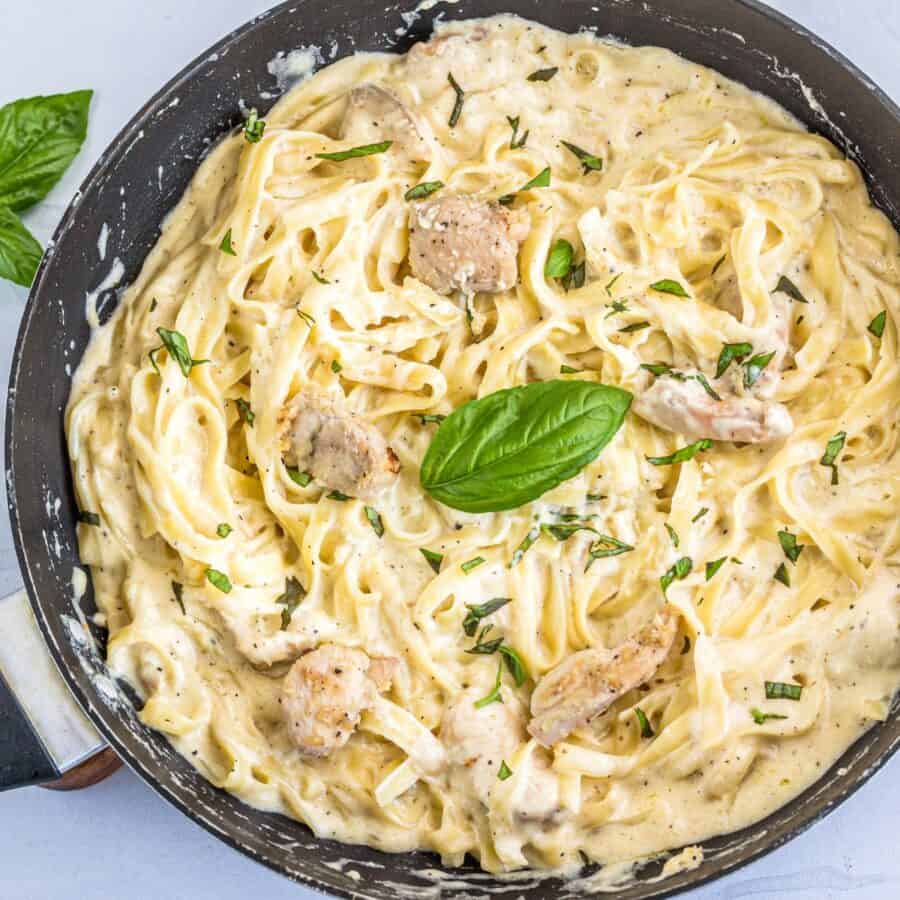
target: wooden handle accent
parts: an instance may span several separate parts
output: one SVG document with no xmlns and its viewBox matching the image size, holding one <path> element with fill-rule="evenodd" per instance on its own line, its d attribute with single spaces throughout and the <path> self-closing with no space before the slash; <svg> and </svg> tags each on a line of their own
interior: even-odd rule
<svg viewBox="0 0 900 900">
<path fill-rule="evenodd" d="M 39 786 L 47 789 L 64 791 L 82 789 L 95 784 L 111 775 L 122 766 L 122 762 L 111 748 L 106 748 L 79 765 L 65 773 L 62 777 L 55 781 L 43 783 Z"/>
</svg>

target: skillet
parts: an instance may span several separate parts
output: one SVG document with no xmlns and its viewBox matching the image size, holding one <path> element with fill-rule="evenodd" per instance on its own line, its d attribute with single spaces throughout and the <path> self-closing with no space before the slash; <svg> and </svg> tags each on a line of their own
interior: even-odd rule
<svg viewBox="0 0 900 900">
<path fill-rule="evenodd" d="M 87 294 L 95 295 L 101 320 L 109 316 L 119 297 L 119 285 L 132 281 L 159 234 L 159 223 L 177 202 L 209 146 L 241 121 L 240 101 L 264 111 L 277 99 L 279 88 L 267 65 L 278 53 L 309 45 L 335 50 L 335 59 L 361 49 L 405 51 L 413 41 L 427 37 L 436 18 L 459 19 L 510 11 L 569 32 L 588 27 L 633 44 L 662 45 L 771 96 L 814 130 L 826 135 L 863 168 L 874 201 L 900 227 L 900 109 L 840 54 L 799 26 L 753 0 L 523 0 L 460 0 L 417 11 L 413 0 L 386 6 L 385 0 L 307 0 L 301 4 L 284 3 L 233 32 L 183 70 L 136 114 L 99 160 L 65 214 L 38 273 L 22 321 L 13 361 L 7 410 L 7 486 L 12 529 L 25 584 L 38 623 L 60 671 L 93 724 L 119 755 L 155 790 L 226 843 L 294 879 L 336 896 L 395 899 L 413 894 L 466 893 L 503 899 L 582 896 L 574 885 L 530 872 L 503 883 L 469 865 L 441 884 L 437 857 L 423 853 L 394 856 L 313 837 L 303 825 L 274 814 L 254 810 L 209 784 L 158 735 L 139 724 L 131 691 L 111 680 L 101 660 L 105 634 L 92 626 L 93 644 L 81 638 L 74 602 L 89 616 L 95 609 L 90 589 L 81 601 L 72 600 L 72 569 L 78 562 L 75 535 L 76 512 L 61 421 L 71 377 L 91 335 L 83 310 Z M 660 882 L 662 859 L 646 863 L 616 895 L 624 900 L 668 896 L 731 871 L 784 843 L 824 816 L 884 764 L 900 743 L 900 703 L 895 702 L 888 720 L 861 737 L 817 784 L 763 821 L 740 832 L 702 842 L 704 860 L 700 866 Z M 0 739 L 0 788 L 54 778 L 54 766 L 23 720 L 3 720 L 4 708 L 15 709 L 15 702 L 0 679 L 0 726 L 13 729 L 12 740 Z M 104 223 L 109 229 L 106 263 L 97 259 L 97 243 Z M 47 498 L 62 501 L 48 522 Z M 416 11 L 411 25 L 401 16 Z"/>
</svg>

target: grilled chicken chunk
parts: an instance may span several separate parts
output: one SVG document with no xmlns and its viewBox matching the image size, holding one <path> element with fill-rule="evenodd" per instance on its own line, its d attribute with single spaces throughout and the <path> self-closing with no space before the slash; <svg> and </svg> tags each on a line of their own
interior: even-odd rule
<svg viewBox="0 0 900 900">
<path fill-rule="evenodd" d="M 332 489 L 363 499 L 371 498 L 387 486 L 399 470 L 399 460 L 376 427 L 366 422 L 318 389 L 307 387 L 299 392 L 282 412 L 282 437 L 285 462 L 311 474 L 316 481 Z"/>
<path fill-rule="evenodd" d="M 614 649 L 590 648 L 572 654 L 543 676 L 532 695 L 531 704 L 532 719 L 527 730 L 543 745 L 549 748 L 602 713 L 618 698 L 651 678 L 667 657 L 677 633 L 677 616 L 670 607 L 665 607 L 651 622 Z"/>
<path fill-rule="evenodd" d="M 291 739 L 304 755 L 324 757 L 345 745 L 358 725 L 362 712 L 373 706 L 378 693 L 388 690 L 398 662 L 391 658 L 370 658 L 364 651 L 327 643 L 297 660 L 288 672 L 282 687 L 282 711 Z"/>
<path fill-rule="evenodd" d="M 446 194 L 413 205 L 410 215 L 409 238 L 410 265 L 414 276 L 442 295 L 458 290 L 470 295 L 477 292 L 499 292 L 513 288 L 518 278 L 517 257 L 520 243 L 527 237 L 529 226 L 527 214 L 521 211 L 510 211 L 496 201 L 465 195 Z"/>
</svg>

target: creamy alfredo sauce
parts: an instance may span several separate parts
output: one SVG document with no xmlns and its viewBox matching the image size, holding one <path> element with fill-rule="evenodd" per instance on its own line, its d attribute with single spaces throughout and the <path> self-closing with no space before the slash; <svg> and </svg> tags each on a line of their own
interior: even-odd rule
<svg viewBox="0 0 900 900">
<path fill-rule="evenodd" d="M 80 508 L 99 517 L 79 526 L 80 548 L 110 629 L 109 664 L 143 696 L 142 721 L 163 732 L 208 779 L 253 805 L 295 816 L 319 834 L 390 850 L 433 849 L 451 866 L 471 852 L 490 871 L 577 864 L 580 851 L 605 862 L 639 857 L 748 825 L 783 804 L 818 777 L 859 734 L 885 716 L 898 679 L 898 236 L 870 202 L 856 167 L 765 98 L 662 49 L 626 47 L 500 17 L 448 26 L 406 56 L 359 54 L 329 66 L 290 92 L 269 115 L 260 141 L 233 134 L 205 161 L 114 317 L 96 332 L 75 379 L 66 425 Z M 594 462 L 537 501 L 507 512 L 467 514 L 439 505 L 419 485 L 419 467 L 438 426 L 427 418 L 509 386 L 561 378 L 616 385 L 636 396 L 622 428 Z M 672 568 L 665 610 L 678 628 L 659 668 L 591 721 L 542 746 L 528 733 L 530 695 L 541 678 L 578 650 L 617 646 L 651 622 L 665 602 L 659 578 Z M 516 193 L 504 208 L 516 279 L 504 291 L 473 293 L 415 278 L 408 259 L 413 204 L 469 194 L 485 200 Z M 305 476 L 290 430 L 311 395 L 378 431 L 400 468 L 361 500 Z M 315 757 L 299 746 L 283 686 L 296 659 L 322 645 L 360 650 L 355 697 L 340 679 L 312 683 L 312 700 L 349 704 L 340 747 Z M 468 605 L 511 598 L 482 622 L 520 657 L 528 677 L 520 687 L 498 654 L 467 654 L 478 638 L 463 631 Z M 549 253 L 563 237 L 586 270 L 563 279 L 544 274 Z M 374 84 L 386 108 L 348 125 L 350 90 Z M 744 343 L 770 359 L 752 372 L 746 347 L 717 379 L 723 345 Z M 390 138 L 391 151 L 337 162 L 317 157 Z M 714 443 L 681 463 L 652 465 L 711 429 Z M 556 536 L 532 530 L 576 515 L 594 529 Z M 600 533 L 633 548 L 585 565 Z M 188 357 L 160 349 L 159 327 L 183 335 Z M 444 183 L 424 202 L 404 199 L 416 184 Z M 364 672 L 368 659 L 385 660 L 382 673 Z M 462 251 L 460 279 L 476 278 Z M 310 688 L 300 677 L 290 704 Z"/>
</svg>

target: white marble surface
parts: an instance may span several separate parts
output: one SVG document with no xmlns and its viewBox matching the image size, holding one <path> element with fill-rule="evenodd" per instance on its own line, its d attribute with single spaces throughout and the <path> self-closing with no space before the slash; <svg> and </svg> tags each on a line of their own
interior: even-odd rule
<svg viewBox="0 0 900 900">
<path fill-rule="evenodd" d="M 257 865 L 217 841 L 155 795 L 126 769 L 102 784 L 81 793 L 62 794 L 31 788 L 0 795 L 0 900 L 190 898 L 194 900 L 244 900 L 248 897 L 311 899 L 314 895 Z M 271 5 L 265 0 L 84 0 L 31 0 L 13 5 L 4 3 L 0 22 L 0 104 L 21 96 L 91 87 L 96 91 L 87 146 L 62 183 L 27 221 L 42 240 L 47 239 L 75 189 L 106 144 L 144 100 L 182 66 L 226 32 Z M 882 900 L 900 897 L 900 854 L 896 849 L 897 803 L 900 792 L 900 760 L 896 759 L 827 820 L 764 859 L 689 896 L 698 900 L 734 900 L 751 897 L 779 900 L 823 900 L 827 898 Z M 896 99 L 900 99 L 900 0 L 772 0 L 771 4 L 807 26 L 843 51 Z M 0 378 L 7 380 L 14 339 L 26 293 L 0 281 Z M 21 585 L 6 516 L 0 517 L 0 597 Z"/>
</svg>

